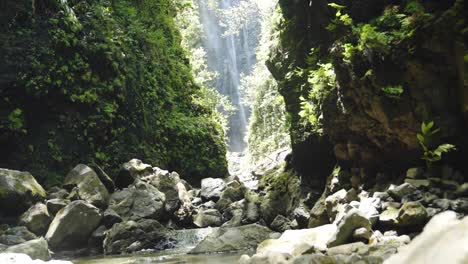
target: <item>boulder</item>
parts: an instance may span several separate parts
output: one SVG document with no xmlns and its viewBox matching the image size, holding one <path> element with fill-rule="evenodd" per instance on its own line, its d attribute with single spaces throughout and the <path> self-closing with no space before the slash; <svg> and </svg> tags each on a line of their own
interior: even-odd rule
<svg viewBox="0 0 468 264">
<path fill-rule="evenodd" d="M 459 213 L 466 214 L 468 214 L 468 198 L 458 198 L 458 199 L 451 201 L 451 203 L 450 205 L 451 209 Z"/>
<path fill-rule="evenodd" d="M 109 193 L 113 193 L 115 190 L 115 184 L 113 180 L 107 175 L 101 167 L 95 164 L 94 163 L 91 167 L 96 173 L 101 181 L 108 191 Z"/>
<path fill-rule="evenodd" d="M 468 258 L 468 253 L 466 245 L 468 245 L 468 217 L 458 221 L 456 213 L 448 211 L 433 217 L 425 227 L 422 233 L 416 237 L 406 246 L 399 249 L 397 254 L 392 256 L 383 263 L 388 264 L 397 264 L 408 263 L 415 264 L 438 263 L 465 264 Z"/>
<path fill-rule="evenodd" d="M 64 181 L 64 187 L 70 190 L 77 187 L 77 192 L 80 199 L 85 201 L 97 207 L 101 208 L 106 206 L 109 199 L 109 192 L 99 178 L 95 171 L 86 165 L 82 164 L 79 164 L 69 172 Z"/>
<path fill-rule="evenodd" d="M 102 218 L 101 214 L 99 213 L 99 209 L 84 201 L 79 200 L 77 201 L 73 201 L 57 213 L 50 226 L 45 237 L 49 243 L 50 246 L 55 249 L 61 249 L 77 247 L 85 245 L 90 235 L 98 226 Z"/>
<path fill-rule="evenodd" d="M 420 167 L 414 167 L 416 168 L 411 168 L 407 170 L 406 175 L 407 178 L 414 179 L 420 179 L 424 177 L 424 169 Z"/>
<path fill-rule="evenodd" d="M 15 171 L 17 170 L 0 169 L 0 211 L 6 215 L 19 215 L 25 211 L 36 202 L 46 198 L 46 193 L 42 186 L 41 186 L 29 172 Z"/>
<path fill-rule="evenodd" d="M 364 228 L 371 231 L 371 223 L 368 217 L 367 217 L 360 211 L 356 209 L 351 209 L 338 224 L 338 227 L 334 235 L 329 240 L 327 245 L 331 247 L 341 245 L 349 242 L 352 237 L 355 230 L 359 228 Z"/>
<path fill-rule="evenodd" d="M 266 227 L 256 224 L 251 224 L 243 226 L 228 228 L 218 228 L 206 236 L 195 248 L 190 251 L 191 254 L 200 253 L 208 253 L 232 251 L 246 250 L 255 248 L 260 242 L 268 238 L 272 231 Z"/>
<path fill-rule="evenodd" d="M 222 222 L 222 216 L 220 212 L 218 210 L 214 209 L 207 209 L 205 210 L 199 210 L 199 211 L 193 218 L 193 222 L 196 226 L 200 227 L 204 227 L 213 226 L 211 227 L 217 226 L 221 226 Z"/>
<path fill-rule="evenodd" d="M 176 184 L 176 188 L 178 193 L 178 199 L 179 197 L 180 204 L 179 208 L 174 212 L 174 217 L 175 219 L 179 224 L 186 225 L 190 224 L 192 220 L 192 215 L 193 207 L 191 202 L 190 197 L 186 188 L 186 185 L 181 182 L 180 182 Z"/>
<path fill-rule="evenodd" d="M 149 183 L 165 194 L 165 211 L 171 214 L 180 206 L 181 202 L 179 198 L 179 194 L 177 184 L 180 183 L 180 176 L 175 172 L 169 173 L 168 171 L 159 169 L 158 167 L 153 168 L 154 173 L 141 179 Z"/>
<path fill-rule="evenodd" d="M 222 193 L 219 200 L 218 200 L 216 204 L 216 208 L 221 211 L 224 211 L 228 205 L 232 203 L 240 200 L 244 198 L 244 191 L 241 185 L 236 185 L 231 182 L 231 186 L 228 186 Z M 232 182 L 236 182 L 238 181 L 234 181 Z"/>
<path fill-rule="evenodd" d="M 108 209 L 103 213 L 102 224 L 104 224 L 107 228 L 111 228 L 114 224 L 122 222 L 123 220 L 120 215 L 119 215 L 112 209 Z"/>
<path fill-rule="evenodd" d="M 46 233 L 50 223 L 51 223 L 51 218 L 47 209 L 46 204 L 38 203 L 29 208 L 20 218 L 19 224 L 27 227 L 30 231 L 39 236 L 43 235 Z"/>
<path fill-rule="evenodd" d="M 428 219 L 428 215 L 426 210 L 424 206 L 423 206 L 418 202 L 408 202 L 404 204 L 403 205 L 399 211 L 397 220 L 398 226 L 420 226 L 424 224 L 425 224 Z"/>
<path fill-rule="evenodd" d="M 32 260 L 28 255 L 20 253 L 0 253 L 0 263 L 9 264 L 73 264 L 73 263 L 69 261 L 55 260 L 46 261 L 38 260 Z"/>
<path fill-rule="evenodd" d="M 150 219 L 141 219 L 136 221 L 131 220 L 116 224 L 108 231 L 104 240 L 104 253 L 108 254 L 131 253 L 145 249 L 162 250 L 172 247 L 173 243 L 172 239 L 168 235 L 168 230 L 156 220 Z"/>
<path fill-rule="evenodd" d="M 208 200 L 213 200 L 217 201 L 221 196 L 222 193 L 226 187 L 226 184 L 223 179 L 219 178 L 206 178 L 201 180 L 201 187 L 200 194 L 203 199 Z"/>
<path fill-rule="evenodd" d="M 3 232 L 0 236 L 0 244 L 3 244 L 9 246 L 19 244 L 37 238 L 37 236 L 33 233 L 29 231 L 26 227 L 22 226 L 16 226 L 18 227 L 13 227 L 9 228 Z"/>
<path fill-rule="evenodd" d="M 7 253 L 22 253 L 27 255 L 33 259 L 48 260 L 51 258 L 51 254 L 50 254 L 47 242 L 43 237 L 42 237 L 35 239 L 16 245 L 7 248 L 4 252 Z"/>
<path fill-rule="evenodd" d="M 380 214 L 379 218 L 379 222 L 384 225 L 389 226 L 393 226 L 397 224 L 397 220 L 399 212 L 400 211 L 396 208 L 392 207 L 388 207 L 387 209 Z"/>
<path fill-rule="evenodd" d="M 289 229 L 291 229 L 291 222 L 289 219 L 282 215 L 278 215 L 272 222 L 270 225 L 270 228 L 275 231 L 279 232 L 283 232 Z"/>
<path fill-rule="evenodd" d="M 120 171 L 115 179 L 115 186 L 120 189 L 125 188 L 134 183 L 135 179 L 151 174 L 153 171 L 152 165 L 144 164 L 141 160 L 133 159 L 128 162 L 122 164 Z"/>
<path fill-rule="evenodd" d="M 50 192 L 49 191 L 48 199 L 65 199 L 69 196 L 69 192 L 67 190 L 59 188 L 55 189 L 54 187 L 54 190 Z"/>
<path fill-rule="evenodd" d="M 118 192 L 113 193 L 109 201 L 109 206 L 107 210 L 111 210 L 121 217 L 126 220 L 137 220 L 143 218 L 154 219 L 158 220 L 169 216 L 165 214 L 165 195 L 153 186 L 138 179 L 135 184 Z"/>
<path fill-rule="evenodd" d="M 58 198 L 54 199 L 51 199 L 46 201 L 46 206 L 48 211 L 51 216 L 55 216 L 58 211 L 59 211 L 71 202 L 72 201 L 65 199 Z"/>
<path fill-rule="evenodd" d="M 262 255 L 276 253 L 287 254 L 291 256 L 297 256 L 312 250 L 324 250 L 327 248 L 326 244 L 336 232 L 337 228 L 335 224 L 329 224 L 310 229 L 294 230 L 286 230 L 278 239 L 268 239 L 259 244 L 256 251 L 256 255 Z"/>
<path fill-rule="evenodd" d="M 407 195 L 413 194 L 417 189 L 412 185 L 408 183 L 404 183 L 400 185 L 389 189 L 388 192 L 391 197 L 397 201 L 401 201 L 402 198 Z"/>
</svg>

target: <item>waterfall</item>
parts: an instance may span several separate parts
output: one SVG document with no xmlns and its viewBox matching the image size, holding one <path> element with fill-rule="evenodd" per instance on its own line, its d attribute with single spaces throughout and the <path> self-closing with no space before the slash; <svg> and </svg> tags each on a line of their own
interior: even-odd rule
<svg viewBox="0 0 468 264">
<path fill-rule="evenodd" d="M 248 75 L 251 73 L 253 65 L 256 61 L 255 52 L 258 42 L 258 35 L 259 24 L 253 23 L 249 23 L 242 25 L 237 34 L 226 34 L 226 28 L 222 25 L 234 21 L 222 21 L 218 11 L 225 11 L 238 6 L 243 0 L 198 0 L 198 5 L 203 34 L 202 44 L 207 53 L 208 68 L 219 73 L 214 85 L 220 93 L 228 97 L 237 111 L 229 118 L 229 129 L 228 133 L 229 143 L 229 150 L 232 152 L 241 152 L 246 148 L 246 143 L 244 138 L 247 130 L 248 121 L 250 114 L 250 110 L 242 104 L 243 99 L 239 89 L 241 82 L 241 74 Z"/>
</svg>

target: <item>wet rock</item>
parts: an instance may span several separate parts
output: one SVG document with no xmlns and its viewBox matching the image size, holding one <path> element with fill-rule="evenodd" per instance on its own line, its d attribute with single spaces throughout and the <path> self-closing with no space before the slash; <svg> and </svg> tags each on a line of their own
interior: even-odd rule
<svg viewBox="0 0 468 264">
<path fill-rule="evenodd" d="M 46 233 L 50 223 L 51 223 L 51 218 L 47 209 L 46 204 L 38 203 L 29 208 L 20 218 L 19 224 L 27 227 L 30 231 L 39 236 L 43 235 Z"/>
<path fill-rule="evenodd" d="M 172 247 L 172 239 L 167 234 L 168 232 L 166 228 L 157 221 L 152 219 L 141 219 L 137 221 L 132 220 L 116 224 L 108 231 L 104 243 L 104 253 L 108 254 L 131 253 L 145 249 L 162 250 Z"/>
<path fill-rule="evenodd" d="M 60 249 L 78 247 L 86 244 L 87 241 L 92 232 L 98 227 L 102 217 L 99 211 L 99 209 L 84 201 L 79 200 L 77 201 L 73 201 L 60 211 L 57 214 L 50 225 L 45 237 L 49 243 L 50 246 L 55 249 Z"/>
<path fill-rule="evenodd" d="M 134 183 L 135 179 L 151 174 L 153 171 L 152 165 L 144 164 L 141 160 L 133 159 L 128 162 L 122 164 L 121 168 L 115 180 L 115 186 L 120 189 L 125 188 Z"/>
<path fill-rule="evenodd" d="M 328 246 L 331 247 L 341 245 L 347 243 L 352 237 L 354 231 L 359 228 L 366 228 L 367 230 L 371 230 L 371 223 L 369 219 L 360 211 L 352 208 L 338 224 L 338 227 L 336 232 L 330 240 L 329 239 Z"/>
<path fill-rule="evenodd" d="M 211 233 L 192 250 L 189 252 L 193 254 L 197 253 L 220 252 L 244 250 L 254 248 L 262 241 L 269 238 L 269 236 L 272 231 L 266 227 L 254 224 L 231 228 L 219 228 Z"/>
<path fill-rule="evenodd" d="M 71 202 L 72 201 L 65 199 L 57 198 L 55 199 L 51 199 L 46 201 L 47 212 L 48 211 L 50 215 L 51 216 L 55 216 L 58 211 L 59 211 Z"/>
<path fill-rule="evenodd" d="M 64 187 L 70 190 L 76 188 L 79 198 L 97 207 L 101 208 L 106 206 L 109 198 L 109 192 L 100 180 L 96 172 L 86 165 L 82 164 L 79 164 L 69 172 L 67 176 L 64 181 Z"/>
<path fill-rule="evenodd" d="M 415 187 L 408 183 L 405 183 L 390 189 L 387 191 L 391 197 L 397 201 L 401 201 L 402 198 L 407 195 L 413 194 L 417 190 Z"/>
<path fill-rule="evenodd" d="M 18 227 L 13 227 L 9 228 L 3 232 L 4 233 L 0 235 L 0 243 L 9 246 L 19 244 L 37 238 L 35 234 L 29 231 L 26 227 L 22 226 L 16 226 Z"/>
<path fill-rule="evenodd" d="M 428 215 L 426 210 L 424 206 L 423 206 L 418 202 L 406 202 L 400 209 L 398 215 L 397 222 L 399 226 L 420 226 L 424 224 L 425 224 L 428 219 Z"/>
<path fill-rule="evenodd" d="M 199 211 L 194 217 L 193 222 L 196 226 L 200 227 L 217 226 L 221 226 L 222 224 L 222 216 L 220 212 L 218 210 L 214 209 L 208 209 L 204 210 L 199 210 Z"/>
<path fill-rule="evenodd" d="M 0 211 L 6 215 L 19 215 L 25 211 L 36 202 L 46 198 L 46 193 L 42 186 L 41 186 L 29 172 L 15 171 L 17 170 L 0 169 Z"/>
<path fill-rule="evenodd" d="M 135 220 L 143 218 L 154 219 L 158 220 L 170 216 L 165 214 L 165 195 L 153 186 L 142 181 L 137 180 L 135 184 L 128 187 L 120 191 L 113 193 L 109 201 L 109 206 L 107 210 L 112 210 L 121 217 L 126 220 L 130 219 Z"/>
<path fill-rule="evenodd" d="M 223 179 L 217 178 L 206 178 L 201 181 L 201 189 L 200 194 L 203 199 L 208 200 L 213 200 L 217 201 L 221 196 L 222 193 L 226 187 L 226 184 Z"/>
<path fill-rule="evenodd" d="M 35 239 L 16 245 L 7 248 L 4 252 L 7 253 L 22 253 L 28 255 L 31 259 L 49 260 L 52 258 L 51 257 L 48 246 L 47 241 L 42 237 Z"/>
</svg>

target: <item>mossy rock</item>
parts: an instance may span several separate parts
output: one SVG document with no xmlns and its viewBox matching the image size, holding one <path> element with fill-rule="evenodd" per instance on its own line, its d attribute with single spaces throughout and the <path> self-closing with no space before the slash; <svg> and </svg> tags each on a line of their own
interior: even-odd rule
<svg viewBox="0 0 468 264">
<path fill-rule="evenodd" d="M 0 210 L 7 215 L 19 215 L 25 211 L 36 202 L 46 198 L 46 192 L 44 189 L 29 172 L 15 171 L 17 170 L 0 169 Z"/>
</svg>

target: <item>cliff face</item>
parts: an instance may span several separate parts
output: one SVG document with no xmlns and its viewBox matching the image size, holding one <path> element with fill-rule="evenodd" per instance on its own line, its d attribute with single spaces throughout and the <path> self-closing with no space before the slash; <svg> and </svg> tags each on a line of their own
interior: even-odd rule
<svg viewBox="0 0 468 264">
<path fill-rule="evenodd" d="M 279 27 L 281 31 L 281 46 L 273 51 L 268 67 L 278 81 L 292 120 L 291 135 L 293 147 L 293 165 L 306 179 L 322 183 L 335 162 L 350 168 L 364 168 L 371 172 L 382 170 L 398 170 L 410 165 L 419 163 L 422 152 L 416 135 L 420 130 L 422 121 L 433 121 L 441 130 L 431 144 L 450 142 L 460 149 L 449 157 L 454 164 L 466 157 L 467 108 L 468 102 L 466 61 L 467 47 L 467 30 L 465 1 L 365 1 L 279 1 L 285 20 Z"/>
<path fill-rule="evenodd" d="M 196 98 L 201 96 L 199 87 L 194 84 L 186 57 L 180 45 L 180 37 L 173 20 L 177 9 L 172 1 L 162 0 L 124 1 L 70 0 L 31 0 L 11 1 L 0 2 L 0 56 L 2 63 L 0 67 L 0 147 L 0 166 L 30 171 L 44 180 L 57 181 L 73 164 L 95 162 L 109 168 L 118 168 L 118 164 L 131 158 L 138 157 L 155 165 L 177 171 L 196 182 L 202 177 L 226 175 L 226 169 L 224 136 L 221 126 L 207 106 L 199 104 Z"/>
</svg>

